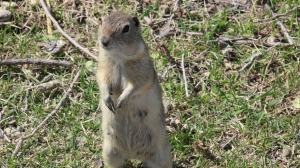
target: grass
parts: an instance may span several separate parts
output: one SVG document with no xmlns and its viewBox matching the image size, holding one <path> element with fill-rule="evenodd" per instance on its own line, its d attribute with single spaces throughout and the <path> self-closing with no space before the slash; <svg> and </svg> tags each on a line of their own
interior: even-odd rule
<svg viewBox="0 0 300 168">
<path fill-rule="evenodd" d="M 232 51 L 224 54 L 218 42 L 210 42 L 221 36 L 230 38 L 249 37 L 259 34 L 263 41 L 271 40 L 272 35 L 278 41 L 287 42 L 281 30 L 276 24 L 276 20 L 259 23 L 253 21 L 267 17 L 271 17 L 271 13 L 258 3 L 243 10 L 238 10 L 228 6 L 223 9 L 211 8 L 211 3 L 194 2 L 198 8 L 196 15 L 188 11 L 191 2 L 187 1 L 180 5 L 182 11 L 172 20 L 172 24 L 178 29 L 189 32 L 202 32 L 203 36 L 180 35 L 161 38 L 155 38 L 153 30 L 163 27 L 164 22 L 151 28 L 142 20 L 144 16 L 151 16 L 155 19 L 159 18 L 158 10 L 162 2 L 150 3 L 140 11 L 138 3 L 123 1 L 114 1 L 113 5 L 117 8 L 139 16 L 142 24 L 144 38 L 149 48 L 158 73 L 163 74 L 169 66 L 173 65 L 163 50 L 159 49 L 159 45 L 165 45 L 176 62 L 181 66 L 181 55 L 185 54 L 185 66 L 190 97 L 185 97 L 184 82 L 180 66 L 169 69 L 167 76 L 161 83 L 165 99 L 169 102 L 166 118 L 176 120 L 175 124 L 167 122 L 167 126 L 176 130 L 169 133 L 174 164 L 178 167 L 300 167 L 300 113 L 296 102 L 300 97 L 299 46 L 265 48 L 260 45 L 239 45 L 230 42 Z M 49 39 L 44 12 L 40 6 L 34 6 L 27 2 L 18 2 L 18 9 L 9 9 L 13 12 L 12 23 L 19 26 L 23 24 L 31 17 L 26 28 L 20 30 L 8 25 L 0 27 L 0 60 L 23 58 L 35 58 L 65 60 L 72 62 L 73 66 L 69 68 L 53 66 L 29 65 L 0 66 L 0 110 L 3 114 L 2 120 L 12 115 L 14 118 L 1 123 L 0 128 L 5 130 L 12 143 L 7 143 L 0 134 L 0 167 L 96 167 L 101 165 L 101 112 L 99 108 L 99 92 L 94 73 L 96 63 L 86 59 L 80 51 L 67 43 L 62 52 L 56 55 L 47 54 L 43 45 Z M 60 1 L 51 1 L 53 14 L 65 31 L 93 53 L 97 53 L 97 26 L 80 18 L 90 18 L 97 22 L 101 16 L 106 15 L 111 8 L 110 1 L 98 2 L 82 1 L 71 4 Z M 44 127 L 32 138 L 26 140 L 15 157 L 10 157 L 21 135 L 28 135 L 53 109 L 63 96 L 77 71 L 80 71 L 81 75 L 68 99 L 62 107 Z M 299 42 L 299 13 L 293 12 L 280 19 L 297 45 Z M 60 86 L 48 92 L 28 88 L 37 85 L 51 74 L 53 80 L 60 80 Z M 300 4 L 297 0 L 282 1 L 270 0 L 274 12 L 283 13 Z M 252 55 L 259 52 L 263 53 L 248 68 L 239 73 L 239 69 L 248 62 Z M 52 38 L 66 40 L 55 30 Z M 141 167 L 139 162 L 128 163 L 129 167 Z M 71 11 L 84 9 L 83 13 Z M 28 105 L 26 110 L 26 100 Z"/>
</svg>

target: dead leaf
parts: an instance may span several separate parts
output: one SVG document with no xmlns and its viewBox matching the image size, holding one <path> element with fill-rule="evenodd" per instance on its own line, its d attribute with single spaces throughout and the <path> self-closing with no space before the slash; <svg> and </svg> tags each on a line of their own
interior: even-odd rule
<svg viewBox="0 0 300 168">
<path fill-rule="evenodd" d="M 62 40 L 53 40 L 55 41 L 50 41 L 46 43 L 46 52 L 52 54 L 57 54 L 61 52 L 62 50 L 62 48 L 65 44 L 66 43 Z"/>
<path fill-rule="evenodd" d="M 158 30 L 158 35 L 160 38 L 165 37 L 176 34 L 176 29 L 174 27 L 170 27 L 171 22 L 169 19 L 168 21 L 163 27 Z"/>
</svg>

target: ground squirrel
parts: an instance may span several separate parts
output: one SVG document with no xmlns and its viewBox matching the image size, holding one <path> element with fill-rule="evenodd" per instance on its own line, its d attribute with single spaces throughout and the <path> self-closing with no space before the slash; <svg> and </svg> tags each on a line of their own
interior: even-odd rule
<svg viewBox="0 0 300 168">
<path fill-rule="evenodd" d="M 171 153 L 171 148 L 165 128 L 165 120 L 161 89 L 157 79 L 157 75 L 147 49 L 147 47 L 141 35 L 140 23 L 138 18 L 122 12 L 115 12 L 110 15 L 103 18 L 102 23 L 99 29 L 99 53 L 97 74 L 96 75 L 101 94 L 101 109 L 103 114 L 102 123 L 103 136 L 104 140 L 103 145 L 103 154 L 104 164 L 111 168 L 122 167 L 127 159 L 138 159 L 144 162 L 147 167 L 158 168 L 172 168 Z"/>
</svg>

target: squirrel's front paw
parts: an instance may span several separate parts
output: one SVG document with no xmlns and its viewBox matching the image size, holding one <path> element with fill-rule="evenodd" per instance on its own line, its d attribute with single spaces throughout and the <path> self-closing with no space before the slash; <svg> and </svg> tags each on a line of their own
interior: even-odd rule
<svg viewBox="0 0 300 168">
<path fill-rule="evenodd" d="M 116 109 L 120 108 L 126 103 L 127 99 L 125 98 L 123 98 L 122 94 L 118 99 L 116 104 L 115 107 Z"/>
<path fill-rule="evenodd" d="M 113 100 L 112 101 L 111 97 L 109 97 L 104 100 L 105 104 L 110 110 L 111 111 L 114 113 L 115 113 L 114 110 L 115 112 L 115 108 Z"/>
</svg>

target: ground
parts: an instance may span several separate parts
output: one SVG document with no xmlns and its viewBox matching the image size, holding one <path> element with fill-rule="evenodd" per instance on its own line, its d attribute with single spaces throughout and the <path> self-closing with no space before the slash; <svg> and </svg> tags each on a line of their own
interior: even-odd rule
<svg viewBox="0 0 300 168">
<path fill-rule="evenodd" d="M 106 1 L 59 0 L 50 2 L 52 14 L 64 31 L 82 46 L 97 55 L 97 29 L 101 21 L 101 17 L 116 9 L 138 16 L 142 25 L 142 34 L 148 46 L 158 74 L 164 95 L 167 129 L 171 143 L 173 160 L 175 167 L 300 167 L 300 94 L 299 13 L 300 0 L 288 0 L 283 2 L 279 0 L 260 1 L 242 0 L 218 1 L 220 0 L 180 1 L 165 0 L 161 1 Z M 0 66 L 0 158 L 0 167 L 103 167 L 101 152 L 102 139 L 101 134 L 101 112 L 99 106 L 99 91 L 95 79 L 96 61 L 78 49 L 62 36 L 56 27 L 47 25 L 46 13 L 37 0 L 16 1 L 16 7 L 6 7 L 12 14 L 10 21 L 0 25 L 0 61 L 25 58 L 68 61 L 73 65 L 67 66 L 37 64 L 23 65 L 17 64 Z M 13 153 L 21 136 L 28 135 L 51 113 L 67 91 L 74 77 L 79 72 L 80 76 L 66 100 L 55 114 L 31 137 L 24 141 L 17 152 Z M 51 44 L 58 41 L 64 43 L 58 52 L 51 53 Z M 128 167 L 140 167 L 143 165 L 137 161 L 128 162 Z M 47 29 L 52 27 L 52 35 Z"/>
</svg>

